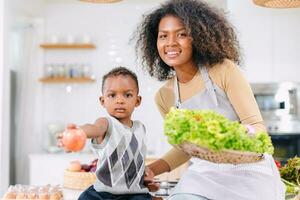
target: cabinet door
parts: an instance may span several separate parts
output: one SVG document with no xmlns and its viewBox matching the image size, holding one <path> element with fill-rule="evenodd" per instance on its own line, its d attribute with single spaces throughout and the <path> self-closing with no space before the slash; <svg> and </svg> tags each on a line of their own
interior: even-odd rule
<svg viewBox="0 0 300 200">
<path fill-rule="evenodd" d="M 29 185 L 44 185 L 49 184 L 56 185 L 58 184 L 63 185 L 63 181 L 64 171 L 68 166 L 71 161 L 78 160 L 83 164 L 87 164 L 92 163 L 90 162 L 96 158 L 93 154 L 85 153 L 65 153 L 60 154 L 29 154 Z"/>
</svg>

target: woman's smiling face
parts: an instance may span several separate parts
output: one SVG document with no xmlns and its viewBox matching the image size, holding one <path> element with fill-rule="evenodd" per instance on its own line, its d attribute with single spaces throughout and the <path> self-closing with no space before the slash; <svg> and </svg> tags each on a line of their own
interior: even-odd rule
<svg viewBox="0 0 300 200">
<path fill-rule="evenodd" d="M 161 19 L 158 29 L 157 43 L 157 47 L 159 54 L 161 58 L 166 64 L 175 68 L 178 67 L 184 67 L 184 65 L 193 62 L 192 59 L 192 39 L 189 35 L 188 31 L 184 25 L 181 19 L 175 16 L 167 15 Z"/>
</svg>

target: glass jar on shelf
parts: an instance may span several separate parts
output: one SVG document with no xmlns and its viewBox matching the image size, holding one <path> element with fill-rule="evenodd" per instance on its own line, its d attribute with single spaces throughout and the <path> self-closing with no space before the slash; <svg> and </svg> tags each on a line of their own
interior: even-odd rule
<svg viewBox="0 0 300 200">
<path fill-rule="evenodd" d="M 91 67 L 90 63 L 84 63 L 82 66 L 83 77 L 86 77 L 91 78 L 92 73 L 91 72 Z"/>
<path fill-rule="evenodd" d="M 44 70 L 44 76 L 48 78 L 50 78 L 54 77 L 54 70 L 52 64 L 46 64 Z"/>
</svg>

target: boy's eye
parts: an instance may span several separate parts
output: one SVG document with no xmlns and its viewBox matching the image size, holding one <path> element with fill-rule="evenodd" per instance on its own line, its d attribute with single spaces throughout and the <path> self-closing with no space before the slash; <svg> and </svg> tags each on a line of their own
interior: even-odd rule
<svg viewBox="0 0 300 200">
<path fill-rule="evenodd" d="M 115 94 L 111 93 L 113 94 L 108 94 L 108 97 L 113 98 L 115 97 Z"/>
<path fill-rule="evenodd" d="M 128 98 L 134 96 L 130 93 L 125 94 L 126 97 Z"/>
</svg>

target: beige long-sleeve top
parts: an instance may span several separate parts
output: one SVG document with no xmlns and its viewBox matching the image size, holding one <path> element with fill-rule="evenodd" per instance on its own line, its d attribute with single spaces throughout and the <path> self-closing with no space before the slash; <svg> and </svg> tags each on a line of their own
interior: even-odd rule
<svg viewBox="0 0 300 200">
<path fill-rule="evenodd" d="M 245 78 L 240 69 L 231 61 L 226 59 L 223 63 L 217 64 L 210 68 L 208 68 L 208 73 L 212 81 L 225 92 L 240 120 L 242 124 L 248 124 L 253 126 L 257 130 L 265 130 L 264 123 L 257 104 L 252 91 L 248 82 Z M 174 84 L 175 77 L 166 82 L 158 91 L 155 97 L 155 101 L 159 110 L 163 117 L 167 114 L 170 108 L 175 105 Z M 179 83 L 181 102 L 183 102 L 205 89 L 205 86 L 200 73 L 196 73 L 192 80 L 186 83 Z M 181 151 L 173 148 L 162 157 L 163 160 L 167 162 L 171 170 L 188 161 L 190 157 Z"/>
</svg>

